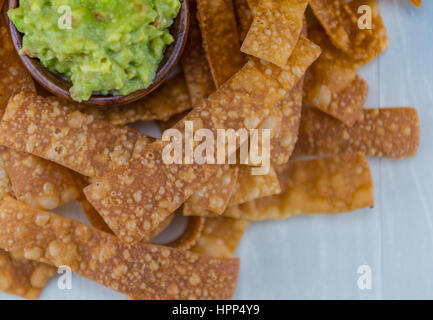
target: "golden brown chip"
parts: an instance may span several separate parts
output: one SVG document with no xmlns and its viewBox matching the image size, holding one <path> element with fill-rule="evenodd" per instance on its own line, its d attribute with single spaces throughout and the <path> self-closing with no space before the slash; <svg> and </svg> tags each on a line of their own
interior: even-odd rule
<svg viewBox="0 0 433 320">
<path fill-rule="evenodd" d="M 99 177 L 129 160 L 139 133 L 132 129 L 125 127 L 116 127 L 105 121 L 97 120 L 91 115 L 84 114 L 54 100 L 48 99 L 25 93 L 21 93 L 11 98 L 0 125 L 0 139 L 2 144 L 16 150 L 29 153 L 57 163 L 89 177 Z"/>
<path fill-rule="evenodd" d="M 143 150 L 140 156 L 135 157 L 126 165 L 105 176 L 85 189 L 86 196 L 103 217 L 113 231 L 125 242 L 130 243 L 141 240 L 178 207 L 217 171 L 217 166 L 209 164 L 202 165 L 196 164 L 165 164 L 161 162 L 163 149 L 170 144 L 160 139 Z M 278 83 L 268 78 L 255 68 L 250 66 L 246 66 L 225 84 L 200 107 L 196 108 L 183 120 L 176 127 L 180 132 L 184 132 L 184 125 L 187 120 L 213 131 L 216 137 L 216 128 L 248 129 L 255 128 L 277 103 L 280 98 Z M 194 126 L 195 130 L 201 129 Z"/>
<path fill-rule="evenodd" d="M 185 205 L 192 207 L 196 210 L 205 211 L 210 211 L 217 214 L 222 214 L 225 210 L 235 190 L 236 182 L 238 179 L 239 168 L 236 166 L 223 165 L 225 166 L 219 166 L 215 175 L 204 184 L 186 201 Z M 185 214 L 187 211 L 184 211 L 184 216 Z"/>
<path fill-rule="evenodd" d="M 2 6 L 0 6 L 0 116 L 2 115 L 10 97 L 22 91 L 28 91 L 34 93 L 36 92 L 34 82 L 22 63 L 14 47 L 9 33 L 3 11 L 1 10 Z"/>
<path fill-rule="evenodd" d="M 304 89 L 306 102 L 315 107 L 339 120 L 348 126 L 352 126 L 362 115 L 362 110 L 368 95 L 368 83 L 353 71 L 348 69 L 332 79 L 340 79 L 346 82 L 344 86 L 336 85 L 335 80 L 330 80 L 329 74 L 337 75 L 338 69 L 335 65 L 324 67 L 315 64 L 307 73 Z M 328 75 L 324 77 L 320 76 L 320 73 Z"/>
<path fill-rule="evenodd" d="M 347 4 L 345 0 L 311 0 L 310 5 L 315 15 L 325 30 L 334 45 L 353 58 L 361 61 L 365 64 L 373 59 L 389 47 L 389 40 L 380 13 L 379 7 L 375 0 L 354 0 Z M 371 29 L 365 28 L 360 28 L 358 20 L 362 18 L 358 12 L 358 8 L 363 5 L 368 5 L 372 10 L 372 22 Z"/>
<path fill-rule="evenodd" d="M 168 228 L 173 221 L 176 216 L 176 213 L 173 213 L 164 220 L 158 227 L 153 230 L 149 237 L 149 240 L 151 240 L 155 238 L 159 235 L 167 228 Z M 146 241 L 142 240 L 145 242 L 149 242 L 145 239 Z"/>
<path fill-rule="evenodd" d="M 2 156 L 1 158 L 0 156 L 0 200 L 4 199 L 6 196 L 10 196 L 12 191 L 11 183 L 6 171 L 6 166 Z"/>
<path fill-rule="evenodd" d="M 364 110 L 361 118 L 353 127 L 349 127 L 317 110 L 310 108 L 304 108 L 302 114 L 299 140 L 295 150 L 295 156 L 308 155 L 322 155 L 344 153 L 350 153 L 360 151 L 370 156 L 387 157 L 398 159 L 415 156 L 417 150 L 419 145 L 420 133 L 418 113 L 414 108 L 396 108 L 370 109 Z"/>
<path fill-rule="evenodd" d="M 157 245 L 140 243 L 130 246 L 125 245 L 118 238 L 73 220 L 32 208 L 8 197 L 0 206 L 0 247 L 9 250 L 16 250 L 30 259 L 51 264 L 57 266 L 66 265 L 79 274 L 110 288 L 131 296 L 144 299 L 230 299 L 236 286 L 239 263 L 238 259 L 221 259 L 203 256 L 187 251 Z"/>
<path fill-rule="evenodd" d="M 178 208 L 205 182 L 215 173 L 218 168 L 214 165 L 183 164 L 179 165 L 174 164 L 168 165 L 161 163 L 163 149 L 171 144 L 160 139 L 144 149 L 141 155 L 133 158 L 128 164 L 123 166 L 100 179 L 85 189 L 86 196 L 117 236 L 127 243 L 132 243 L 143 239 L 170 214 Z M 206 128 L 212 131 L 216 137 L 216 129 L 231 129 L 235 130 L 256 128 L 261 122 L 280 101 L 285 94 L 297 83 L 311 64 L 316 58 L 320 49 L 308 40 L 300 40 L 291 57 L 285 71 L 277 73 L 283 80 L 285 91 L 281 87 L 280 83 L 249 63 L 245 66 L 199 107 L 194 109 L 186 118 L 176 125 L 176 129 L 183 133 L 186 120 L 197 124 L 194 129 Z"/>
<path fill-rule="evenodd" d="M 202 38 L 197 19 L 197 15 L 196 0 L 190 0 L 190 23 L 187 43 L 181 61 L 193 108 L 201 104 L 202 100 L 208 98 L 210 94 L 214 92 L 216 89 L 208 62 L 206 58 L 204 49 L 202 45 Z"/>
<path fill-rule="evenodd" d="M 77 185 L 80 191 L 80 194 L 77 200 L 91 225 L 95 228 L 101 231 L 112 234 L 114 233 L 111 230 L 100 215 L 96 210 L 90 203 L 84 195 L 82 191 L 84 188 L 90 184 L 89 178 L 75 173 L 74 177 Z"/>
<path fill-rule="evenodd" d="M 181 236 L 177 239 L 166 245 L 171 247 L 180 249 L 187 250 L 194 246 L 196 244 L 202 233 L 205 221 L 205 218 L 201 217 L 189 217 L 187 226 L 185 230 Z"/>
<path fill-rule="evenodd" d="M 297 140 L 301 116 L 303 89 L 302 91 L 303 80 L 300 80 L 296 86 L 291 90 L 281 102 L 278 108 L 273 108 L 271 116 L 270 116 L 264 120 L 260 126 L 261 129 L 271 129 L 271 138 L 270 142 L 271 152 L 271 162 L 277 165 L 287 163 L 294 150 Z"/>
<path fill-rule="evenodd" d="M 254 200 L 260 198 L 277 194 L 281 193 L 281 190 L 277 175 L 274 168 L 271 168 L 270 172 L 266 175 L 252 175 L 251 171 L 251 167 L 239 165 L 239 176 L 237 181 L 233 195 L 230 200 L 229 206 L 240 204 Z"/>
<path fill-rule="evenodd" d="M 341 155 L 331 158 L 327 158 L 305 161 L 292 161 L 278 168 L 281 184 L 285 189 L 282 194 L 259 199 L 237 206 L 229 207 L 222 216 L 253 221 L 266 220 L 279 220 L 301 215 L 324 213 L 322 214 L 331 214 L 347 212 L 374 205 L 372 178 L 366 158 L 360 153 Z"/>
<path fill-rule="evenodd" d="M 0 250 L 0 291 L 19 296 L 28 299 L 37 299 L 39 296 L 43 288 L 51 277 L 56 271 L 56 269 L 44 264 L 27 260 L 20 254 L 16 252 L 7 252 L 1 249 Z M 0 158 L 0 199 L 1 201 L 11 195 L 11 185 L 5 169 L 5 165 L 1 156 Z"/>
<path fill-rule="evenodd" d="M 184 112 L 173 116 L 168 120 L 166 121 L 158 121 L 157 123 L 159 128 L 162 133 L 166 130 L 171 128 L 177 124 L 180 121 L 187 116 L 187 114 L 192 110 L 188 110 Z"/>
<path fill-rule="evenodd" d="M 172 78 L 168 80 L 153 92 L 146 98 L 125 106 L 114 107 L 107 109 L 108 117 L 109 121 L 115 125 L 122 125 L 139 121 L 160 120 L 165 121 L 174 115 L 181 113 L 186 110 L 191 109 L 191 103 L 189 94 L 183 74 L 179 73 Z"/>
<path fill-rule="evenodd" d="M 245 53 L 275 64 L 281 67 L 286 66 L 289 58 L 297 43 L 302 29 L 304 14 L 309 0 L 261 0 L 257 8 L 254 12 L 254 17 L 253 22 L 242 45 L 241 51 Z"/>
<path fill-rule="evenodd" d="M 259 2 L 259 0 L 247 0 L 248 6 L 252 11 L 253 13 L 256 10 Z"/>
<path fill-rule="evenodd" d="M 5 160 L 6 170 L 10 179 L 14 194 L 17 199 L 28 204 L 36 208 L 48 210 L 54 209 L 78 198 L 79 191 L 74 181 L 72 173 L 66 168 L 49 161 L 29 154 L 9 149 L 2 154 Z"/>
<path fill-rule="evenodd" d="M 419 7 L 421 7 L 422 1 L 423 0 L 410 0 L 413 4 Z"/>
<path fill-rule="evenodd" d="M 204 223 L 203 230 L 196 244 L 191 249 L 191 251 L 201 254 L 221 258 L 229 258 L 233 257 L 238 246 L 249 224 L 249 221 L 219 217 L 217 218 L 206 218 Z"/>
<path fill-rule="evenodd" d="M 248 2 L 247 0 L 234 0 L 233 4 L 234 4 L 237 22 L 239 32 L 239 36 L 242 43 L 243 42 L 251 26 L 253 20 L 252 13 L 249 7 Z"/>
<path fill-rule="evenodd" d="M 0 250 L 0 291 L 19 296 L 26 299 L 30 299 L 34 300 L 39 298 L 42 290 L 50 279 L 56 272 L 56 268 L 43 263 L 27 260 L 20 254 L 7 252 L 3 250 Z"/>
<path fill-rule="evenodd" d="M 232 76 L 241 69 L 245 62 L 243 54 L 240 51 L 240 42 L 237 30 L 236 19 L 232 1 L 220 0 L 197 0 L 198 19 L 202 37 L 203 45 L 206 55 L 216 87 L 220 87 L 225 82 Z"/>
<path fill-rule="evenodd" d="M 320 56 L 321 52 L 320 47 L 304 37 L 300 37 L 290 57 L 286 66 L 282 67 L 275 66 L 275 65 L 264 60 L 253 58 L 248 63 L 262 71 L 265 74 L 273 79 L 277 80 L 285 91 L 284 95 L 291 91 L 294 86 L 298 83 L 305 73 L 305 70 Z"/>
</svg>

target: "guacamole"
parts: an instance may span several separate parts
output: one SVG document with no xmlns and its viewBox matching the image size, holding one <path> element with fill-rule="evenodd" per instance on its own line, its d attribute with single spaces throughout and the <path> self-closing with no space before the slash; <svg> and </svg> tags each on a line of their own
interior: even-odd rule
<svg viewBox="0 0 433 320">
<path fill-rule="evenodd" d="M 180 10 L 180 0 L 21 0 L 19 8 L 10 10 L 8 14 L 20 32 L 24 34 L 21 53 L 39 58 L 45 67 L 70 79 L 73 85 L 70 91 L 73 99 L 79 101 L 88 100 L 92 94 L 116 94 L 125 95 L 147 87 L 152 83 L 159 63 L 163 57 L 165 48 L 174 41 L 169 29 Z"/>
</svg>

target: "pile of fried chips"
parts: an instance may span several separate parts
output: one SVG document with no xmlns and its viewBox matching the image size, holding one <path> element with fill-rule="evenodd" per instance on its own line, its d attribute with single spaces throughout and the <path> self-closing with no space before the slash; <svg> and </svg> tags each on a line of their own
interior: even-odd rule
<svg viewBox="0 0 433 320">
<path fill-rule="evenodd" d="M 135 299 L 230 299 L 235 289 L 239 270 L 239 259 L 232 258 L 250 222 L 286 219 L 301 215 L 343 213 L 374 206 L 372 177 L 366 156 L 400 159 L 415 156 L 419 143 L 419 118 L 414 108 L 364 109 L 369 86 L 356 71 L 377 57 L 390 45 L 376 0 L 211 0 L 190 0 L 191 20 L 188 40 L 178 72 L 144 100 L 122 107 L 102 109 L 65 102 L 36 86 L 19 59 L 8 33 L 4 15 L 0 17 L 0 107 L 2 118 L 0 124 L 0 291 L 36 300 L 57 267 L 67 265 L 76 273 Z M 150 138 L 126 125 L 142 120 L 157 120 L 162 130 L 173 128 L 183 133 L 188 121 L 194 122 L 194 130 L 207 129 L 216 134 L 218 129 L 270 129 L 271 168 L 266 175 L 252 175 L 253 164 L 164 164 L 161 157 L 168 141 Z M 152 239 L 165 230 L 179 213 L 189 218 L 186 229 L 178 239 L 164 245 L 153 244 Z M 74 200 L 79 202 L 92 227 L 47 211 Z M 372 14 L 369 28 L 360 28 L 360 19 L 366 23 L 362 6 L 368 6 Z M 410 0 L 419 7 L 422 1 Z"/>
</svg>

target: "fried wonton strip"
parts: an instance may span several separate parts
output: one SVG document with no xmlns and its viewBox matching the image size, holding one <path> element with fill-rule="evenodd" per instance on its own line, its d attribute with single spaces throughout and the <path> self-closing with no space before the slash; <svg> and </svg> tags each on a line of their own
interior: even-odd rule
<svg viewBox="0 0 433 320">
<path fill-rule="evenodd" d="M 300 80 L 297 85 L 293 88 L 281 102 L 278 108 L 274 108 L 270 117 L 264 120 L 260 127 L 263 129 L 271 129 L 271 139 L 270 143 L 271 151 L 271 163 L 278 165 L 287 163 L 294 150 L 297 140 L 301 116 L 303 89 L 302 91 L 303 80 Z"/>
<path fill-rule="evenodd" d="M 80 191 L 80 194 L 77 200 L 91 225 L 95 228 L 101 231 L 112 234 L 114 233 L 111 230 L 100 215 L 96 210 L 90 203 L 84 195 L 82 191 L 84 188 L 90 184 L 89 178 L 78 174 L 75 174 L 76 183 Z"/>
<path fill-rule="evenodd" d="M 368 95 L 368 83 L 353 71 L 344 72 L 340 73 L 340 79 L 344 79 L 348 80 L 343 89 L 339 86 L 331 85 L 334 80 L 328 81 L 330 74 L 337 74 L 338 67 L 332 66 L 326 67 L 322 69 L 319 65 L 313 65 L 307 74 L 304 88 L 305 94 L 305 100 L 311 105 L 339 120 L 348 126 L 352 126 L 362 116 L 362 110 Z M 326 78 L 321 77 L 319 73 L 327 74 Z M 334 71 L 330 71 L 332 68 Z"/>
<path fill-rule="evenodd" d="M 298 42 L 292 53 L 286 66 L 280 67 L 266 61 L 254 58 L 247 62 L 251 65 L 254 66 L 273 79 L 277 80 L 285 91 L 284 95 L 288 94 L 304 75 L 306 69 L 320 56 L 321 52 L 320 47 L 304 37 L 300 37 Z"/>
<path fill-rule="evenodd" d="M 160 234 L 167 228 L 168 228 L 173 221 L 176 216 L 176 213 L 173 213 L 164 220 L 158 227 L 153 230 L 149 237 L 149 240 L 151 240 L 155 238 Z M 144 241 L 144 240 L 142 241 L 147 242 L 149 241 Z"/>
<path fill-rule="evenodd" d="M 223 215 L 227 217 L 254 221 L 287 219 L 295 216 L 311 214 L 331 214 L 347 212 L 374 205 L 372 178 L 366 158 L 360 153 L 341 155 L 331 158 L 327 158 L 305 161 L 291 161 L 278 169 L 281 183 L 286 189 L 279 195 L 259 199 L 237 206 L 229 207 Z"/>
<path fill-rule="evenodd" d="M 158 121 L 157 123 L 159 128 L 162 133 L 166 130 L 171 128 L 177 124 L 180 121 L 187 116 L 187 114 L 192 110 L 190 110 L 183 112 L 183 113 L 172 116 L 169 120 L 165 121 Z"/>
<path fill-rule="evenodd" d="M 202 43 L 202 38 L 197 19 L 197 15 L 196 0 L 190 0 L 190 23 L 187 43 L 181 61 L 192 104 L 195 107 L 199 106 L 203 99 L 208 98 L 210 94 L 214 92 L 216 89 Z"/>
<path fill-rule="evenodd" d="M 195 192 L 187 201 L 188 206 L 194 207 L 195 210 L 210 211 L 221 215 L 225 210 L 235 190 L 236 182 L 238 178 L 238 174 L 239 170 L 238 166 L 233 166 L 225 165 L 219 167 L 215 175 Z"/>
<path fill-rule="evenodd" d="M 412 3 L 418 7 L 421 7 L 422 1 L 423 0 L 410 0 Z"/>
<path fill-rule="evenodd" d="M 22 297 L 22 298 L 35 300 L 38 299 L 43 289 L 50 279 L 56 272 L 56 268 L 39 262 L 26 260 L 21 254 L 7 252 L 3 250 L 0 250 L 0 291 Z"/>
<path fill-rule="evenodd" d="M 50 100 L 26 93 L 21 93 L 11 98 L 0 125 L 0 143 L 16 150 L 29 153 L 57 163 L 89 177 L 99 177 L 129 160 L 139 133 L 126 127 L 122 128 L 114 126 L 105 121 L 97 120 L 92 116 L 84 114 L 54 100 Z"/>
<path fill-rule="evenodd" d="M 72 173 L 66 168 L 49 161 L 29 154 L 9 149 L 2 154 L 4 155 L 7 173 L 11 181 L 12 189 L 16 198 L 21 201 L 26 203 L 31 206 L 41 209 L 49 210 L 54 209 L 78 198 L 79 192 L 74 180 Z"/>
<path fill-rule="evenodd" d="M 355 0 L 349 3 L 344 0 L 311 0 L 310 5 L 315 15 L 323 27 L 330 38 L 333 44 L 351 57 L 366 63 L 372 60 L 385 50 L 389 45 L 386 29 L 381 18 L 379 8 L 375 0 Z M 362 16 L 357 12 L 361 5 L 368 5 L 372 10 L 373 15 L 371 29 L 361 29 L 358 24 L 358 20 Z"/>
<path fill-rule="evenodd" d="M 16 252 L 7 252 L 1 249 L 0 250 L 0 291 L 19 296 L 28 299 L 37 299 L 40 295 L 42 289 L 46 284 L 51 276 L 55 273 L 56 269 L 41 263 L 26 260 L 22 255 Z M 6 172 L 4 163 L 2 158 L 0 156 L 0 199 L 2 200 L 11 195 L 11 187 L 9 179 Z"/>
<path fill-rule="evenodd" d="M 233 4 L 234 4 L 237 22 L 239 32 L 239 36 L 242 43 L 243 42 L 250 28 L 253 21 L 252 13 L 247 0 L 234 0 Z"/>
<path fill-rule="evenodd" d="M 171 143 L 160 139 L 145 148 L 140 156 L 133 157 L 129 163 L 107 175 L 85 189 L 85 195 L 103 217 L 113 231 L 123 240 L 128 243 L 139 241 L 143 238 L 176 209 L 216 172 L 217 166 L 209 164 L 165 164 L 162 160 L 163 150 Z M 193 129 L 207 128 L 216 134 L 216 128 L 248 129 L 255 128 L 277 103 L 281 97 L 278 83 L 268 78 L 255 68 L 250 66 L 246 66 L 225 84 L 200 107 L 196 108 L 183 120 L 175 127 L 181 132 L 185 132 L 184 128 L 186 121 L 191 121 L 199 126 Z"/>
<path fill-rule="evenodd" d="M 238 246 L 250 222 L 243 220 L 233 219 L 221 217 L 215 218 L 205 218 L 203 230 L 197 242 L 190 250 L 197 253 L 220 258 L 229 258 L 233 257 Z"/>
<path fill-rule="evenodd" d="M 8 30 L 3 11 L 1 10 L 2 6 L 0 6 L 0 116 L 2 115 L 10 97 L 22 91 L 26 91 L 35 93 L 36 89 L 33 80 L 23 65 L 14 47 Z"/>
<path fill-rule="evenodd" d="M 80 223 L 57 215 L 32 208 L 8 197 L 0 206 L 0 247 L 22 253 L 30 259 L 58 266 L 67 265 L 75 272 L 119 292 L 142 299 L 230 299 L 236 285 L 239 263 L 238 259 L 221 259 L 202 256 L 190 252 L 157 245 L 140 243 L 130 246 L 125 245 L 116 237 Z"/>
<path fill-rule="evenodd" d="M 202 37 L 203 45 L 206 55 L 216 87 L 219 87 L 238 71 L 239 71 L 245 62 L 243 54 L 240 51 L 240 43 L 234 10 L 232 1 L 220 0 L 197 0 L 198 19 Z"/>
<path fill-rule="evenodd" d="M 256 10 L 259 2 L 259 0 L 247 0 L 248 6 L 251 10 L 253 13 Z"/>
<path fill-rule="evenodd" d="M 254 200 L 260 198 L 277 194 L 281 192 L 280 186 L 276 172 L 272 167 L 268 175 L 252 175 L 251 171 L 251 167 L 242 165 L 238 167 L 240 168 L 238 180 L 236 184 L 234 193 L 230 200 L 229 206 L 240 204 Z"/>
<path fill-rule="evenodd" d="M 245 53 L 275 64 L 281 67 L 285 67 L 299 38 L 303 23 L 304 14 L 309 0 L 261 0 L 257 8 L 254 13 L 254 18 L 250 29 L 242 45 L 241 51 Z"/>
<path fill-rule="evenodd" d="M 125 165 L 100 179 L 85 189 L 86 196 L 117 236 L 127 243 L 139 242 L 170 214 L 178 208 L 205 182 L 218 170 L 215 165 L 206 164 L 202 165 L 194 164 L 166 164 L 161 161 L 163 150 L 172 143 L 160 139 L 145 148 L 140 156 L 134 157 Z M 297 83 L 311 63 L 316 59 L 319 49 L 309 41 L 300 42 L 300 49 L 294 51 L 287 66 L 291 71 L 285 72 L 284 78 L 285 90 L 280 83 L 249 63 L 245 66 L 205 101 L 201 107 L 196 108 L 183 120 L 176 125 L 176 129 L 183 133 L 187 120 L 195 123 L 194 129 L 206 128 L 210 130 L 217 136 L 216 129 L 231 129 L 235 130 L 256 128 L 261 122 L 280 101 L 285 94 Z"/>
<path fill-rule="evenodd" d="M 370 109 L 364 110 L 361 119 L 352 127 L 348 127 L 336 120 L 318 111 L 311 108 L 304 108 L 302 115 L 299 140 L 295 150 L 295 156 L 308 155 L 322 155 L 331 154 L 348 153 L 360 151 L 369 156 L 386 157 L 398 159 L 415 156 L 417 150 L 419 145 L 420 133 L 418 113 L 414 108 L 396 108 Z"/>
<path fill-rule="evenodd" d="M 150 94 L 148 98 L 133 103 L 125 106 L 114 107 L 107 110 L 108 114 L 108 118 L 111 123 L 115 125 L 122 125 L 139 121 L 157 120 L 166 121 L 173 115 L 181 113 L 186 110 L 191 109 L 191 103 L 188 90 L 185 81 L 183 74 L 179 73 L 172 78 L 168 80 L 162 85 Z"/>
<path fill-rule="evenodd" d="M 6 197 L 11 195 L 12 191 L 11 183 L 6 170 L 6 166 L 2 156 L 1 158 L 0 156 L 0 201 Z"/>
<path fill-rule="evenodd" d="M 194 246 L 196 244 L 202 233 L 205 222 L 205 217 L 189 217 L 187 226 L 183 234 L 177 239 L 166 245 L 171 247 L 180 249 L 187 250 Z"/>
</svg>

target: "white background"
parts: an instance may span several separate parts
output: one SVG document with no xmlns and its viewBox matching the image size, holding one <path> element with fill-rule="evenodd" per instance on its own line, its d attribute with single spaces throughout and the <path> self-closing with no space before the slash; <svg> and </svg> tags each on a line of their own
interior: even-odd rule
<svg viewBox="0 0 433 320">
<path fill-rule="evenodd" d="M 406 0 L 379 0 L 383 17 L 388 30 L 391 46 L 381 57 L 360 71 L 361 75 L 369 82 L 370 91 L 366 107 L 414 106 L 418 109 L 421 121 L 421 144 L 417 158 L 400 161 L 381 159 L 370 159 L 375 186 L 375 208 L 342 215 L 301 217 L 281 222 L 269 222 L 253 223 L 247 231 L 237 252 L 242 261 L 238 285 L 234 298 L 241 299 L 433 299 L 433 147 L 431 143 L 433 130 L 433 0 L 425 0 L 421 9 L 416 8 Z M 126 299 L 123 295 L 112 291 L 79 276 L 73 275 L 72 290 L 61 291 L 57 287 L 55 276 L 42 295 L 42 299 Z M 360 290 L 357 285 L 358 275 L 357 270 L 360 265 L 369 265 L 372 270 L 372 290 Z M 72 203 L 56 211 L 74 218 L 82 218 L 78 204 Z M 0 299 L 15 299 L 15 297 L 0 292 Z"/>
</svg>

